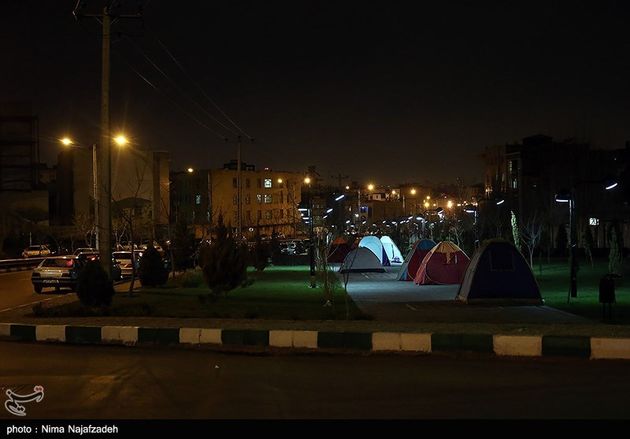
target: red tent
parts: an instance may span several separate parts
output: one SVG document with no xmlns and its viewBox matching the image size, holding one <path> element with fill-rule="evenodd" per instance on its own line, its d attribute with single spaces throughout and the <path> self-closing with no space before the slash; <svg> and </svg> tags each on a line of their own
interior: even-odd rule
<svg viewBox="0 0 630 439">
<path fill-rule="evenodd" d="M 468 265 L 471 259 L 456 245 L 449 241 L 444 241 L 435 246 L 424 258 L 418 270 L 414 280 L 416 284 L 461 284 Z"/>
<path fill-rule="evenodd" d="M 421 263 L 423 259 L 436 244 L 433 240 L 427 239 L 423 239 L 418 241 L 417 240 L 407 255 L 403 264 L 399 272 L 398 280 L 407 281 L 414 280 L 414 276 L 416 275 Z"/>
</svg>

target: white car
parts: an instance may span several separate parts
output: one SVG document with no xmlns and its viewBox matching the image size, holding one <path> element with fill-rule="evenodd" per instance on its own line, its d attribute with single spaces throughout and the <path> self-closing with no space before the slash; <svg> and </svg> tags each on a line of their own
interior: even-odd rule
<svg viewBox="0 0 630 439">
<path fill-rule="evenodd" d="M 50 249 L 45 245 L 32 245 L 22 251 L 22 257 L 26 258 L 33 257 L 43 257 L 50 256 L 52 253 Z"/>
</svg>

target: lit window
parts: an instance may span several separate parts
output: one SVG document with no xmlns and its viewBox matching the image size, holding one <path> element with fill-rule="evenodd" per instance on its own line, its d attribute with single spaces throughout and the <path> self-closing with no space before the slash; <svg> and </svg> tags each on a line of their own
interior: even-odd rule
<svg viewBox="0 0 630 439">
<path fill-rule="evenodd" d="M 237 205 L 238 201 L 238 199 L 237 195 L 234 195 L 233 198 L 233 205 Z"/>
<path fill-rule="evenodd" d="M 265 219 L 272 219 L 272 212 L 271 210 L 267 210 L 266 212 L 265 210 Z"/>
<path fill-rule="evenodd" d="M 264 187 L 267 188 L 272 188 L 272 179 L 268 178 L 265 178 L 264 181 Z"/>
<path fill-rule="evenodd" d="M 262 202 L 262 196 L 261 194 L 257 194 L 257 201 L 260 205 Z"/>
<path fill-rule="evenodd" d="M 599 223 L 599 218 L 589 218 L 589 225 L 594 226 L 599 226 L 600 222 Z"/>
<path fill-rule="evenodd" d="M 196 194 L 195 197 L 195 203 L 196 205 L 200 205 L 201 203 L 201 196 L 200 194 Z"/>
<path fill-rule="evenodd" d="M 251 201 L 250 196 L 248 193 L 246 196 L 245 194 L 245 204 L 250 204 Z"/>
<path fill-rule="evenodd" d="M 264 197 L 264 203 L 267 204 L 271 204 L 272 202 L 272 195 L 270 194 L 265 194 Z"/>
</svg>

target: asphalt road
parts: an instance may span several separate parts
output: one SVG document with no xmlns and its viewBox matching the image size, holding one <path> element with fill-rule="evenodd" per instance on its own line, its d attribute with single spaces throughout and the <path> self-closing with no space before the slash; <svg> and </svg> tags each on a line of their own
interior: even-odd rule
<svg viewBox="0 0 630 439">
<path fill-rule="evenodd" d="M 45 393 L 44 401 L 26 403 L 27 420 L 35 418 L 203 418 L 419 418 L 424 419 L 461 418 L 536 418 L 630 418 L 630 364 L 626 362 L 553 359 L 499 359 L 491 357 L 419 356 L 283 355 L 279 356 L 223 354 L 200 350 L 28 344 L 0 342 L 0 395 L 4 398 L 7 387 L 19 393 L 30 393 L 35 385 L 43 385 Z M 0 417 L 15 419 L 4 408 L 2 403 Z"/>
</svg>

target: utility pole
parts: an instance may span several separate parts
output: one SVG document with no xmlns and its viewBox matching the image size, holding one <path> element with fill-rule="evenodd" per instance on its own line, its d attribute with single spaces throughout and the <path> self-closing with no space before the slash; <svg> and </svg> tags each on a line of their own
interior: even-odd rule
<svg viewBox="0 0 630 439">
<path fill-rule="evenodd" d="M 97 165 L 98 167 L 97 152 L 97 145 L 93 143 L 92 148 L 92 159 L 93 181 L 93 187 L 94 209 L 95 233 L 95 247 L 98 251 L 100 249 L 99 232 L 99 226 L 100 222 L 99 217 L 99 210 L 98 177 L 98 172 Z"/>
<path fill-rule="evenodd" d="M 240 242 L 242 236 L 241 213 L 241 166 L 242 168 L 241 159 L 241 137 L 239 134 L 237 137 L 237 238 Z"/>
<path fill-rule="evenodd" d="M 99 149 L 99 160 L 101 167 L 99 171 L 101 178 L 99 200 L 99 225 L 99 247 L 100 262 L 111 280 L 112 277 L 111 244 L 111 154 L 109 105 L 110 85 L 110 34 L 111 18 L 109 14 L 109 8 L 104 6 L 102 16 L 102 69 L 101 92 L 101 145 Z"/>
<path fill-rule="evenodd" d="M 74 8 L 73 14 L 77 20 L 82 17 L 93 17 L 101 24 L 102 30 L 101 110 L 101 123 L 100 132 L 101 144 L 97 152 L 98 163 L 99 189 L 97 205 L 98 217 L 97 228 L 100 262 L 110 278 L 112 273 L 111 218 L 111 141 L 109 104 L 110 94 L 110 43 L 112 22 L 122 18 L 141 18 L 141 13 L 129 14 L 116 13 L 113 9 L 122 9 L 122 1 L 108 1 L 101 11 L 94 13 L 88 13 L 84 12 L 88 4 L 88 0 L 79 0 Z"/>
</svg>

